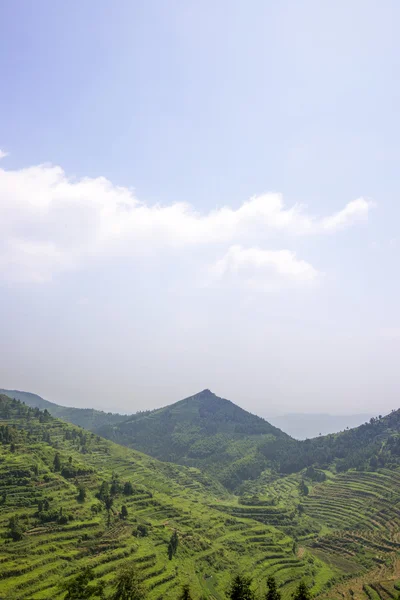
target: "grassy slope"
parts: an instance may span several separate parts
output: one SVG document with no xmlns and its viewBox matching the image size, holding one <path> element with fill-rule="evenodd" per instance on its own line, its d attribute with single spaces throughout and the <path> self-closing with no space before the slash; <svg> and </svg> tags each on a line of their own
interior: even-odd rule
<svg viewBox="0 0 400 600">
<path fill-rule="evenodd" d="M 241 570 L 252 574 L 259 591 L 264 589 L 266 575 L 275 572 L 282 589 L 284 598 L 289 598 L 296 582 L 303 575 L 317 591 L 334 575 L 334 570 L 308 552 L 297 555 L 293 548 L 293 541 L 284 531 L 246 516 L 236 517 L 221 509 L 221 504 L 234 505 L 236 500 L 218 485 L 197 470 L 159 462 L 135 451 L 119 446 L 73 426 L 34 411 L 19 403 L 0 396 L 0 419 L 2 424 L 15 425 L 18 429 L 13 449 L 9 443 L 0 445 L 0 498 L 6 495 L 0 507 L 0 561 L 1 567 L 0 598 L 11 600 L 62 598 L 60 583 L 87 565 L 94 567 L 96 575 L 107 582 L 109 592 L 117 566 L 131 559 L 143 574 L 150 599 L 177 599 L 180 584 L 190 581 L 195 598 L 223 598 L 232 573 Z M 120 493 L 115 496 L 111 525 L 107 527 L 105 510 L 94 515 L 91 505 L 99 505 L 94 495 L 103 480 L 111 481 L 113 473 L 121 482 L 132 481 L 135 493 L 127 498 Z M 62 524 L 54 520 L 41 524 L 37 515 L 38 502 L 45 499 L 50 501 L 50 511 L 67 516 L 69 521 Z M 24 539 L 16 542 L 7 539 L 7 524 L 11 516 L 18 516 L 25 530 Z M 70 465 L 82 473 L 70 479 L 51 469 L 56 452 L 60 453 L 62 465 Z M 178 531 L 180 541 L 177 556 L 170 561 L 167 556 L 167 543 L 174 528 Z M 77 485 L 82 483 L 87 487 L 88 495 L 84 503 L 77 502 Z M 150 534 L 140 539 L 132 534 L 139 524 L 146 524 Z M 126 522 L 117 517 L 123 503 L 127 505 L 129 515 Z"/>
</svg>

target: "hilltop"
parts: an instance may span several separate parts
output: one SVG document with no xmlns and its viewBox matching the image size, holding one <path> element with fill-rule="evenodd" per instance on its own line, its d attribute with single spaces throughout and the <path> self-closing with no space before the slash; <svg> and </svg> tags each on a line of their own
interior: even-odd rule
<svg viewBox="0 0 400 600">
<path fill-rule="evenodd" d="M 119 422 L 127 418 L 127 415 L 123 415 L 116 413 L 106 412 L 90 408 L 85 408 L 65 407 L 49 401 L 36 394 L 17 390 L 0 389 L 0 394 L 20 400 L 30 407 L 46 410 L 53 416 L 92 431 L 94 431 L 102 426 Z"/>
<path fill-rule="evenodd" d="M 8 394 L 20 399 L 31 406 L 45 408 L 54 416 L 84 427 L 119 444 L 138 450 L 160 460 L 198 468 L 215 478 L 229 490 L 241 493 L 242 486 L 261 477 L 265 470 L 281 474 L 297 473 L 306 468 L 313 466 L 319 469 L 331 469 L 340 473 L 352 468 L 367 470 L 398 464 L 400 417 L 400 411 L 394 411 L 385 417 L 373 418 L 359 427 L 302 441 L 295 440 L 265 420 L 244 410 L 230 401 L 217 396 L 209 390 L 204 391 L 165 407 L 128 416 L 87 409 L 62 407 L 27 392 L 9 391 Z"/>
<path fill-rule="evenodd" d="M 248 412 L 228 400 L 218 397 L 208 389 L 166 407 L 149 412 L 136 414 L 121 422 L 113 425 L 106 425 L 96 430 L 99 434 L 118 443 L 134 448 L 161 460 L 197 467 L 215 476 L 228 488 L 233 489 L 245 479 L 254 479 L 263 471 L 266 465 L 258 450 L 259 445 L 265 446 L 278 440 L 283 442 L 291 439 L 286 434 L 263 419 Z"/>
<path fill-rule="evenodd" d="M 182 585 L 189 581 L 194 599 L 207 598 L 223 599 L 233 573 L 242 571 L 252 574 L 259 590 L 264 590 L 267 573 L 275 573 L 284 596 L 289 598 L 301 576 L 316 590 L 322 590 L 337 571 L 307 552 L 297 555 L 292 538 L 285 531 L 249 515 L 234 516 L 231 509 L 238 503 L 222 487 L 197 470 L 163 463 L 54 418 L 45 410 L 33 409 L 16 400 L 0 395 L 0 540 L 0 559 L 1 563 L 0 598 L 10 600 L 62 599 L 65 595 L 62 586 L 88 566 L 92 567 L 97 579 L 104 582 L 106 594 L 110 591 L 119 566 L 132 561 L 143 578 L 149 600 L 176 599 Z M 167 545 L 176 530 L 179 542 L 177 552 L 170 558 Z M 111 497 L 111 506 L 105 501 Z"/>
<path fill-rule="evenodd" d="M 398 411 L 338 437 L 335 453 L 353 445 L 360 451 L 363 462 L 340 473 L 340 458 L 321 470 L 318 463 L 285 476 L 268 468 L 255 480 L 244 483 L 239 497 L 231 494 L 214 480 L 197 469 L 161 462 L 52 417 L 47 410 L 33 409 L 15 400 L 0 395 L 0 541 L 0 599 L 5 600 L 60 600 L 65 597 L 62 585 L 91 565 L 97 581 L 103 581 L 108 597 L 118 568 L 132 562 L 143 578 L 148 600 L 177 600 L 182 584 L 189 582 L 194 600 L 209 599 L 224 600 L 233 572 L 252 574 L 254 587 L 262 598 L 267 575 L 274 574 L 284 600 L 289 600 L 299 580 L 304 579 L 314 595 L 322 600 L 362 600 L 395 598 L 400 577 L 400 526 L 399 416 Z M 178 550 L 169 559 L 168 544 L 175 530 L 179 540 Z M 107 510 L 106 497 L 112 498 L 111 506 Z M 371 460 L 374 447 L 378 464 Z M 316 446 L 308 458 L 319 454 Z M 298 442 L 302 448 L 311 444 Z"/>
<path fill-rule="evenodd" d="M 289 436 L 263 419 L 218 396 L 207 389 L 199 393 L 168 406 L 156 410 L 140 412 L 130 416 L 108 413 L 91 409 L 63 407 L 30 393 L 13 390 L 0 390 L 13 398 L 19 399 L 32 407 L 37 407 L 48 410 L 51 415 L 85 428 L 117 443 L 140 451 L 160 460 L 199 468 L 216 478 L 228 488 L 234 491 L 245 479 L 256 479 L 270 463 L 259 451 L 259 447 L 264 447 L 277 440 L 290 440 Z"/>
</svg>

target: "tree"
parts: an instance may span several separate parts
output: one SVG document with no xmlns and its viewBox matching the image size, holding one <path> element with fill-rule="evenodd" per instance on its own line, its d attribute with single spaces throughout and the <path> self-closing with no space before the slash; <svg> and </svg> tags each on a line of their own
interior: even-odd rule
<svg viewBox="0 0 400 600">
<path fill-rule="evenodd" d="M 59 472 L 61 469 L 61 463 L 60 454 L 57 452 L 55 455 L 53 463 L 53 467 L 55 472 Z"/>
<path fill-rule="evenodd" d="M 251 589 L 251 585 L 252 581 L 250 577 L 240 575 L 236 575 L 232 583 L 229 593 L 228 597 L 232 600 L 255 600 L 255 594 Z"/>
<path fill-rule="evenodd" d="M 105 497 L 108 496 L 109 496 L 109 486 L 108 482 L 104 481 L 103 481 L 100 487 L 99 491 L 96 495 L 96 497 L 100 500 L 104 501 Z"/>
<path fill-rule="evenodd" d="M 268 588 L 266 596 L 266 600 L 279 600 L 281 599 L 281 595 L 279 591 L 277 590 L 277 586 L 275 578 L 273 576 L 269 576 L 267 580 L 267 586 Z"/>
<path fill-rule="evenodd" d="M 84 600 L 97 597 L 101 599 L 105 599 L 104 592 L 104 583 L 102 582 L 95 584 L 90 583 L 95 577 L 93 570 L 87 567 L 74 578 L 63 584 L 63 588 L 67 593 L 63 600 Z"/>
<path fill-rule="evenodd" d="M 86 488 L 82 485 L 80 485 L 78 489 L 78 493 L 77 500 L 80 502 L 84 502 L 86 498 Z"/>
<path fill-rule="evenodd" d="M 294 599 L 295 600 L 309 600 L 311 599 L 311 595 L 305 583 L 304 582 L 300 582 L 298 587 L 293 597 Z"/>
<path fill-rule="evenodd" d="M 134 565 L 130 564 L 122 568 L 116 576 L 115 585 L 115 590 L 110 600 L 144 600 L 146 596 L 141 580 Z"/>
<path fill-rule="evenodd" d="M 116 495 L 118 494 L 120 490 L 120 486 L 119 482 L 117 478 L 113 478 L 111 485 L 110 490 L 111 495 Z"/>
<path fill-rule="evenodd" d="M 168 556 L 171 561 L 173 559 L 172 558 L 176 553 L 178 546 L 179 543 L 179 539 L 176 530 L 175 530 L 170 539 L 168 546 Z"/>
<path fill-rule="evenodd" d="M 188 584 L 184 584 L 182 588 L 181 595 L 180 595 L 178 600 L 192 600 L 192 597 L 190 593 L 190 588 Z"/>
<path fill-rule="evenodd" d="M 123 494 L 126 495 L 133 495 L 134 490 L 131 482 L 125 482 L 123 489 Z"/>
<path fill-rule="evenodd" d="M 18 541 L 22 540 L 24 533 L 24 531 L 21 525 L 17 516 L 14 516 L 10 518 L 8 525 L 10 532 L 10 537 L 11 537 L 13 541 Z"/>
<path fill-rule="evenodd" d="M 307 485 L 306 485 L 304 480 L 301 480 L 300 484 L 299 485 L 299 490 L 301 495 L 307 496 L 309 492 L 309 489 Z"/>
<path fill-rule="evenodd" d="M 121 512 L 121 517 L 122 519 L 126 519 L 128 516 L 128 511 L 126 506 L 124 505 L 122 505 Z"/>
<path fill-rule="evenodd" d="M 105 509 L 106 507 L 107 513 L 107 525 L 110 526 L 111 511 L 113 504 L 113 498 L 110 496 L 106 496 L 104 499 Z"/>
</svg>

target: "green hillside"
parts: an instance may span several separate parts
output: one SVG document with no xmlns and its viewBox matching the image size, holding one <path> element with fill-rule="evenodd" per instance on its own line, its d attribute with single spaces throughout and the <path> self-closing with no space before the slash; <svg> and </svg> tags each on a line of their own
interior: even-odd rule
<svg viewBox="0 0 400 600">
<path fill-rule="evenodd" d="M 131 560 L 143 576 L 149 599 L 176 598 L 181 585 L 189 580 L 195 598 L 224 598 L 232 573 L 241 570 L 253 574 L 257 587 L 264 590 L 266 574 L 277 571 L 280 585 L 287 596 L 302 575 L 317 589 L 323 587 L 335 572 L 317 559 L 313 564 L 317 576 L 312 575 L 307 556 L 297 557 L 293 550 L 293 540 L 283 531 L 253 519 L 235 517 L 220 510 L 219 503 L 229 503 L 231 497 L 218 485 L 197 470 L 159 462 L 144 455 L 112 443 L 86 431 L 53 418 L 47 411 L 43 412 L 2 396 L 0 400 L 0 433 L 2 441 L 0 448 L 0 537 L 4 541 L 0 546 L 0 599 L 15 600 L 65 597 L 60 585 L 88 565 L 92 567 L 97 577 L 105 582 L 107 592 L 111 588 L 118 566 Z M 113 498 L 109 524 L 104 502 L 96 497 L 103 481 L 107 482 Z M 179 537 L 179 548 L 173 560 L 168 559 L 168 543 L 175 529 Z M 86 497 L 83 503 L 78 500 L 80 486 L 84 486 Z M 127 507 L 128 517 L 121 520 L 122 504 Z M 133 484 L 128 496 L 124 492 L 127 483 Z M 17 517 L 17 527 L 9 522 L 13 517 Z"/>
<path fill-rule="evenodd" d="M 20 402 L 0 396 L 0 596 L 2 600 L 64 599 L 66 594 L 62 586 L 90 565 L 98 582 L 104 582 L 106 598 L 110 596 L 119 567 L 131 563 L 143 579 L 147 597 L 151 600 L 178 599 L 182 585 L 189 582 L 194 600 L 225 598 L 233 574 L 240 572 L 251 575 L 259 600 L 264 596 L 267 575 L 275 575 L 283 600 L 289 600 L 299 581 L 304 580 L 315 597 L 332 600 L 342 598 L 359 600 L 395 598 L 400 580 L 400 471 L 395 461 L 373 470 L 369 460 L 367 470 L 336 471 L 333 464 L 329 469 L 308 468 L 285 476 L 267 468 L 257 479 L 243 483 L 240 496 L 232 495 L 218 483 L 197 469 L 158 461 L 136 451 L 115 444 L 87 431 L 53 418 L 48 412 L 30 408 Z M 383 445 L 392 447 L 397 434 L 393 414 L 385 422 L 392 425 L 389 432 L 377 423 L 371 423 Z M 179 541 L 176 554 L 168 558 L 168 545 L 175 530 Z"/>
<path fill-rule="evenodd" d="M 337 472 L 344 472 L 350 469 L 374 470 L 379 467 L 390 467 L 400 465 L 400 410 L 396 410 L 383 417 L 371 418 L 370 421 L 356 428 L 336 434 L 332 434 L 300 442 L 292 440 L 285 440 L 279 439 L 273 444 L 267 444 L 259 448 L 259 452 L 270 461 L 272 466 L 281 473 L 288 473 L 297 472 L 306 467 L 313 466 L 323 469 L 334 467 Z"/>
<path fill-rule="evenodd" d="M 297 473 L 310 466 L 342 472 L 352 469 L 374 470 L 378 467 L 397 465 L 400 461 L 400 411 L 394 411 L 385 417 L 373 418 L 361 426 L 336 434 L 331 434 L 304 441 L 295 440 L 264 420 L 219 397 L 207 390 L 161 409 L 138 413 L 129 417 L 95 410 L 63 407 L 45 400 L 34 394 L 12 390 L 7 395 L 20 399 L 30 406 L 45 408 L 54 416 L 81 426 L 115 442 L 138 450 L 161 460 L 198 468 L 216 478 L 230 490 L 240 492 L 242 485 L 248 480 L 256 480 L 266 469 L 281 474 Z"/>
<path fill-rule="evenodd" d="M 127 416 L 115 413 L 107 413 L 103 411 L 87 408 L 64 407 L 44 399 L 38 395 L 32 393 L 15 390 L 0 389 L 0 393 L 22 401 L 27 405 L 34 408 L 36 407 L 42 410 L 46 409 L 51 415 L 89 430 L 94 431 L 100 427 L 111 424 L 117 423 L 127 418 Z"/>
<path fill-rule="evenodd" d="M 218 397 L 209 390 L 204 391 L 166 407 L 149 412 L 136 414 L 117 424 L 101 427 L 96 431 L 101 435 L 118 443 L 134 448 L 161 460 L 197 467 L 216 477 L 229 489 L 234 489 L 246 479 L 254 479 L 266 468 L 267 462 L 257 449 L 261 445 L 266 446 L 278 440 L 283 443 L 291 438 L 264 420 L 246 411 L 229 401 Z"/>
</svg>

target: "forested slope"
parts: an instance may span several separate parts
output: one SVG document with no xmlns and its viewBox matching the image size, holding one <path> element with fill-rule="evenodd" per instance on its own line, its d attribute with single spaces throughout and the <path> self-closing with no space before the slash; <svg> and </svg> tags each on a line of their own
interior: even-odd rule
<svg viewBox="0 0 400 600">
<path fill-rule="evenodd" d="M 159 459 L 200 468 L 216 477 L 229 489 L 235 489 L 243 480 L 256 478 L 268 464 L 257 448 L 261 445 L 266 446 L 278 440 L 283 444 L 291 438 L 264 420 L 246 411 L 229 401 L 218 397 L 209 390 L 204 391 L 171 405 L 151 412 L 134 415 L 119 423 L 102 427 L 97 430 L 99 434 L 119 443 L 139 450 Z"/>
<path fill-rule="evenodd" d="M 65 407 L 49 401 L 36 394 L 17 390 L 0 389 L 0 393 L 16 399 L 20 400 L 30 407 L 46 410 L 53 416 L 61 419 L 89 430 L 93 431 L 105 425 L 115 424 L 124 420 L 128 416 L 116 413 L 106 412 L 90 408 Z"/>
<path fill-rule="evenodd" d="M 250 518 L 238 518 L 220 510 L 218 505 L 231 499 L 224 489 L 197 470 L 161 463 L 142 454 L 114 444 L 82 429 L 55 419 L 46 411 L 31 408 L 2 396 L 0 400 L 0 565 L 0 598 L 7 600 L 64 598 L 63 584 L 88 566 L 93 568 L 96 578 L 105 583 L 105 593 L 110 593 L 119 565 L 133 563 L 144 580 L 147 597 L 151 599 L 176 599 L 182 584 L 190 582 L 193 598 L 224 598 L 233 573 L 241 571 L 253 574 L 255 585 L 263 591 L 267 574 L 275 572 L 282 590 L 287 598 L 302 576 L 316 590 L 323 588 L 336 572 L 315 558 L 311 569 L 307 554 L 298 557 L 291 537 L 277 528 Z M 168 545 L 175 531 L 180 542 L 176 552 L 170 559 Z"/>
</svg>

